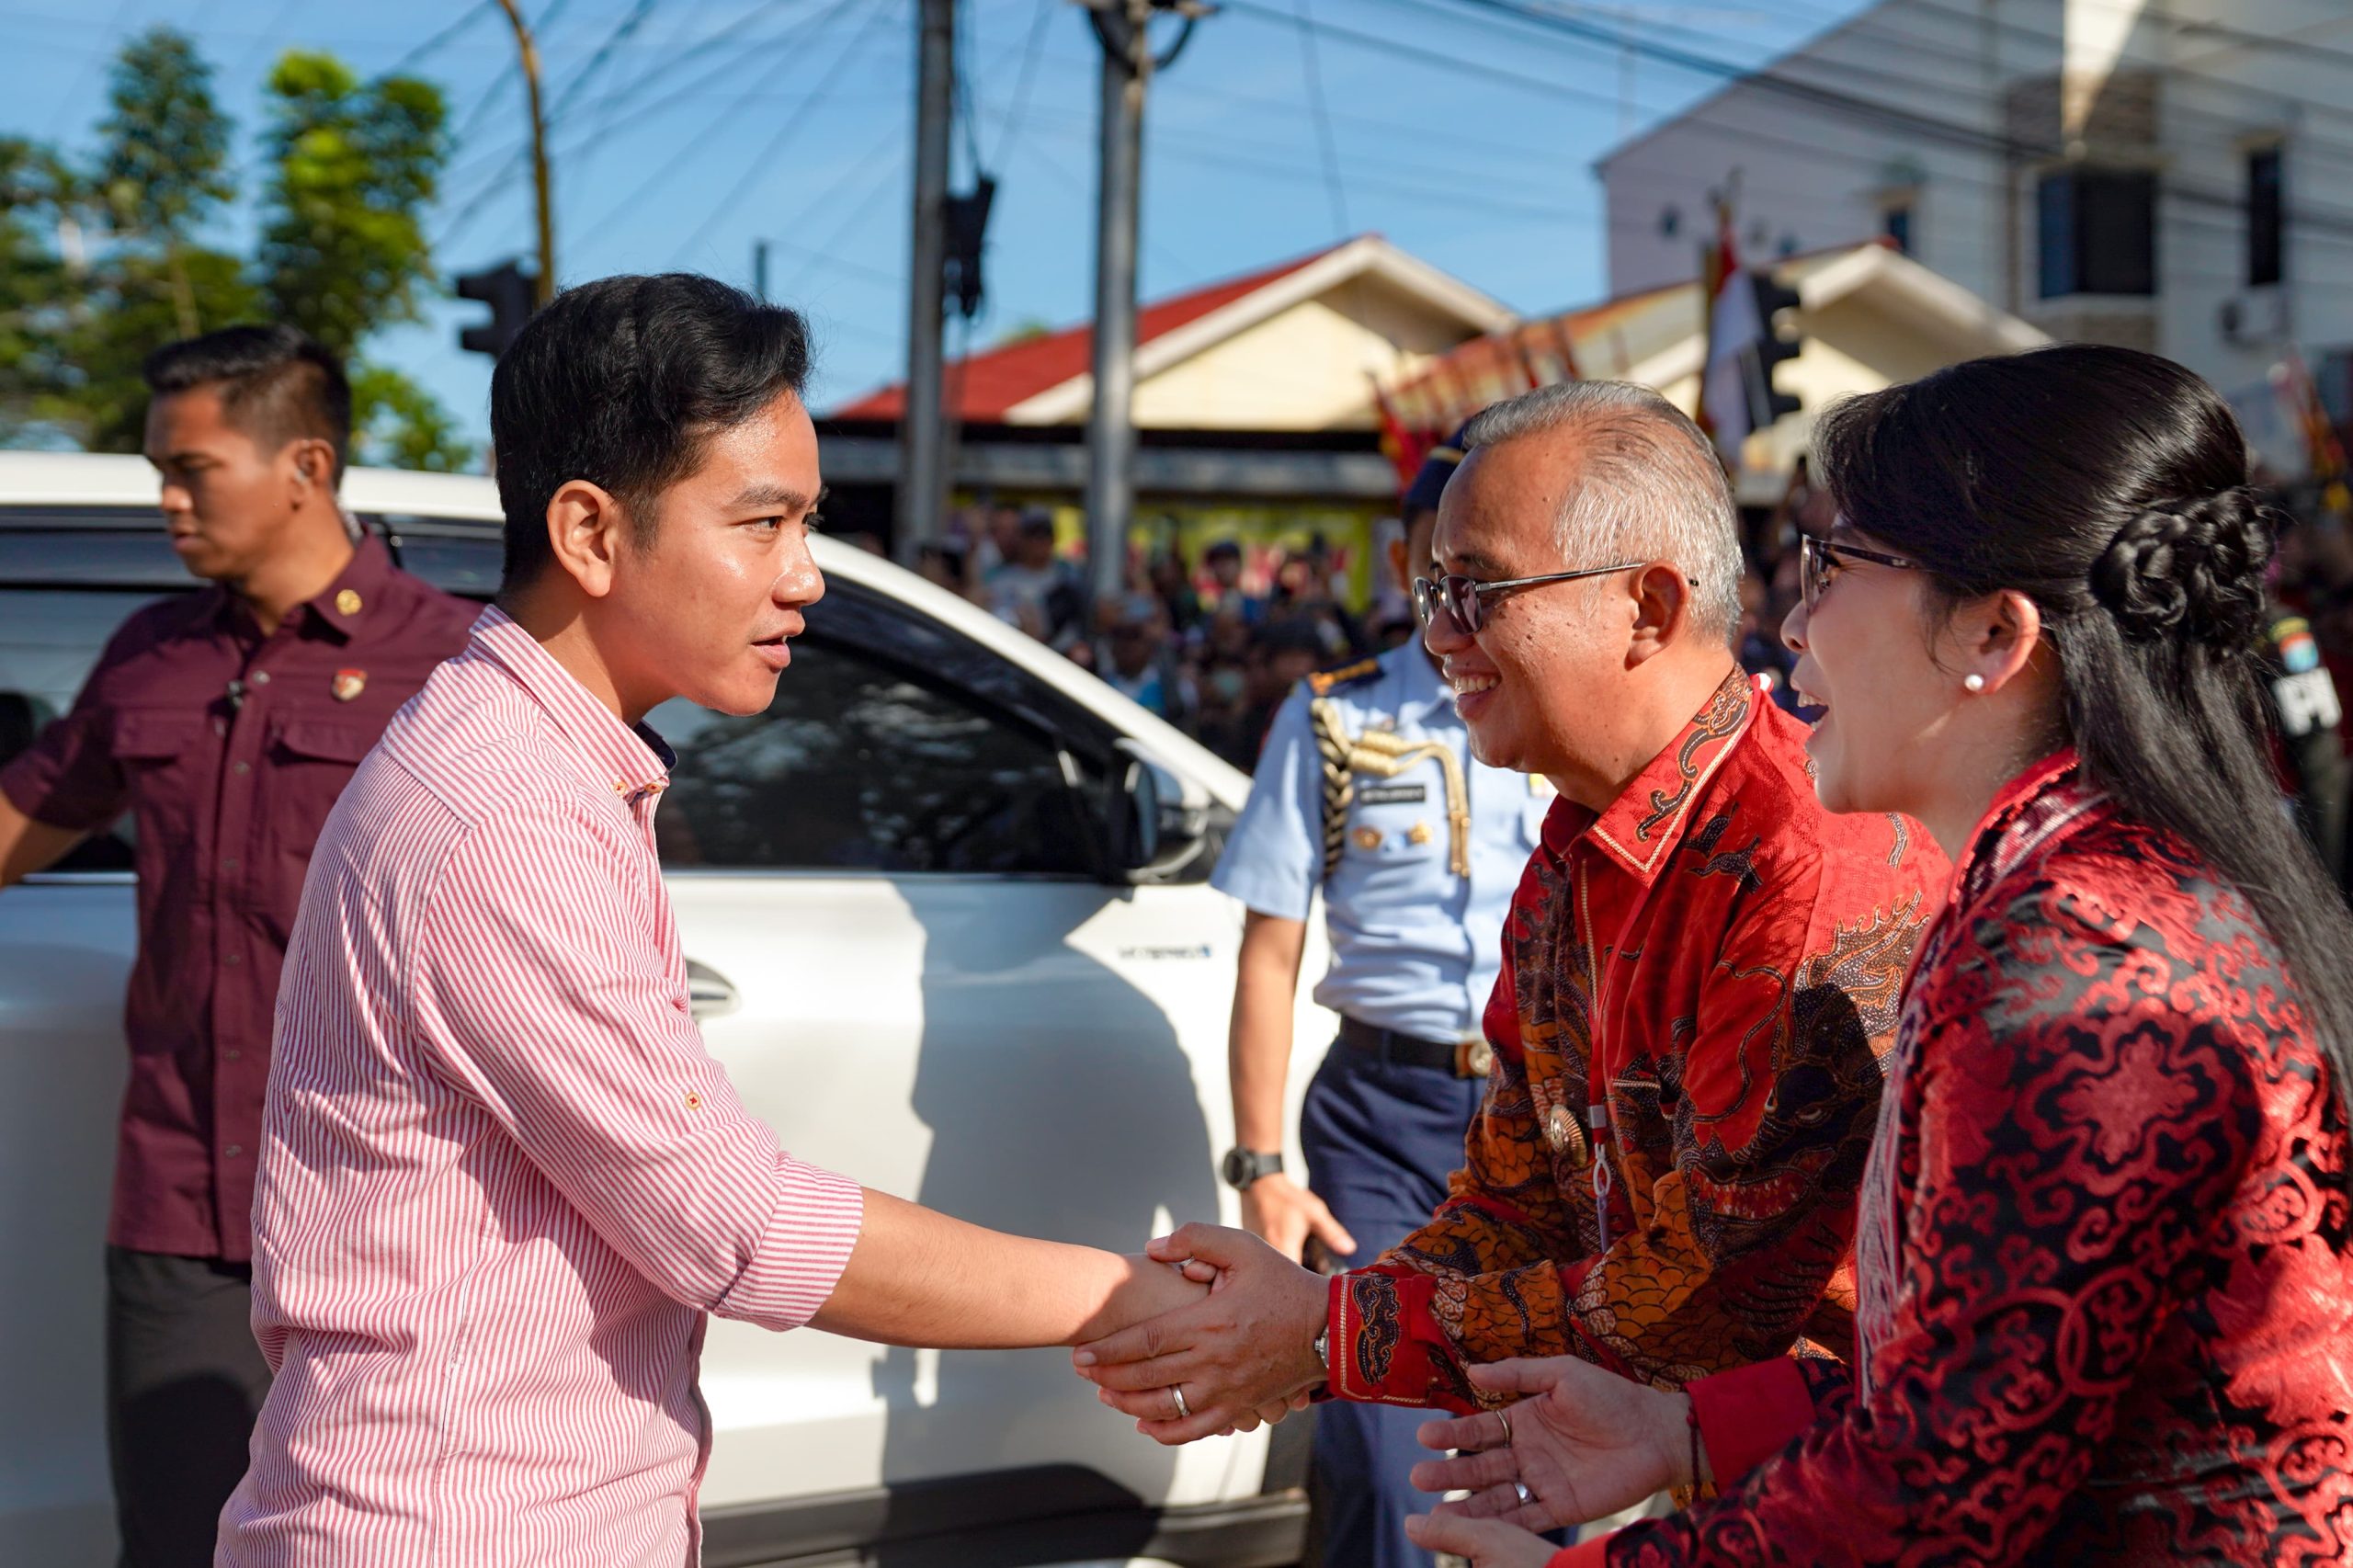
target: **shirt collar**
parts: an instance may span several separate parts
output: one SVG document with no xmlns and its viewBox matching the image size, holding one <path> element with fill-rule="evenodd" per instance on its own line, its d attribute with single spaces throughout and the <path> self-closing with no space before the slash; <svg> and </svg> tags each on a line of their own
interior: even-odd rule
<svg viewBox="0 0 2353 1568">
<path fill-rule="evenodd" d="M 1964 891 L 2005 874 L 2056 832 L 2079 817 L 2084 807 L 2097 802 L 2103 797 L 2081 784 L 2079 752 L 2070 744 L 2028 766 L 2002 787 L 1972 833 L 1951 882 L 1954 898 L 1962 897 Z"/>
<path fill-rule="evenodd" d="M 486 607 L 472 627 L 472 642 L 503 668 L 543 708 L 558 729 L 576 746 L 599 778 L 608 780 L 616 796 L 627 802 L 665 790 L 676 756 L 655 733 L 644 724 L 628 725 L 593 696 L 529 634 L 495 605 Z"/>
<path fill-rule="evenodd" d="M 311 613 L 346 642 L 352 640 L 386 608 L 387 584 L 394 569 L 385 544 L 372 532 L 363 531 L 356 543 L 354 554 L 335 581 L 305 603 Z"/>
<path fill-rule="evenodd" d="M 1553 849 L 1563 852 L 1580 834 L 1646 885 L 1665 864 L 1694 803 L 1752 721 L 1756 694 L 1746 674 L 1735 666 L 1691 721 L 1634 778 L 1609 807 L 1597 815 L 1563 798 L 1545 822 L 1545 839 Z"/>
</svg>

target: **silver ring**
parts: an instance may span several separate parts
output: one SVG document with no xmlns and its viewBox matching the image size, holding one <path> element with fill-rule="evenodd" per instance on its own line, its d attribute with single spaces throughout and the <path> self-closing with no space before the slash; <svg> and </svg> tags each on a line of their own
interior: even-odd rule
<svg viewBox="0 0 2353 1568">
<path fill-rule="evenodd" d="M 1535 1496 L 1524 1482 L 1515 1480 L 1512 1483 L 1519 1502 L 1523 1506 L 1531 1504 Z"/>
<path fill-rule="evenodd" d="M 1499 1408 L 1495 1411 L 1502 1426 L 1505 1446 L 1509 1448 L 1514 1440 L 1508 1416 L 1503 1409 Z"/>
<path fill-rule="evenodd" d="M 1181 1385 L 1169 1385 L 1169 1391 L 1172 1395 L 1180 1419 L 1189 1419 L 1191 1415 Z"/>
</svg>

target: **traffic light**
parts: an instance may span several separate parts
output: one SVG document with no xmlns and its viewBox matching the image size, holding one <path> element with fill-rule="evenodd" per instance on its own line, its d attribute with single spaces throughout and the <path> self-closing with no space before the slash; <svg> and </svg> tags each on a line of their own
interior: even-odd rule
<svg viewBox="0 0 2353 1568">
<path fill-rule="evenodd" d="M 500 358 L 534 312 L 535 282 L 511 257 L 493 269 L 455 277 L 452 287 L 458 298 L 488 304 L 492 313 L 488 323 L 462 328 L 458 337 L 462 349 Z"/>
<path fill-rule="evenodd" d="M 946 200 L 947 247 L 944 261 L 946 290 L 960 312 L 968 321 L 977 313 L 983 298 L 983 262 L 986 228 L 996 183 L 992 176 L 982 174 L 976 176 L 974 190 L 965 195 L 950 194 Z"/>
<path fill-rule="evenodd" d="M 1794 331 L 1785 339 L 1777 329 L 1777 312 L 1798 308 L 1801 301 L 1798 292 L 1775 281 L 1767 272 L 1751 273 L 1761 335 L 1756 346 L 1756 373 L 1752 384 L 1752 428 L 1763 429 L 1785 415 L 1798 412 L 1802 403 L 1796 394 L 1778 389 L 1774 380 L 1777 367 L 1799 356 L 1802 346 L 1802 336 Z"/>
</svg>

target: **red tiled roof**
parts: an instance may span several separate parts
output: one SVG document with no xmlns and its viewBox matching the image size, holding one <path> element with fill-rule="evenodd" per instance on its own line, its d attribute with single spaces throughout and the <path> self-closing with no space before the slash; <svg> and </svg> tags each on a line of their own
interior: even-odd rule
<svg viewBox="0 0 2353 1568">
<path fill-rule="evenodd" d="M 1012 407 L 1090 371 L 1093 349 L 1091 323 L 1042 336 L 1005 345 L 949 364 L 947 376 L 949 396 L 959 403 L 950 415 L 967 423 L 1001 423 Z M 1322 258 L 1336 246 L 1242 277 L 1199 288 L 1142 307 L 1138 315 L 1138 347 L 1248 296 Z M 894 383 L 831 410 L 828 418 L 895 421 L 904 414 L 904 382 Z"/>
</svg>

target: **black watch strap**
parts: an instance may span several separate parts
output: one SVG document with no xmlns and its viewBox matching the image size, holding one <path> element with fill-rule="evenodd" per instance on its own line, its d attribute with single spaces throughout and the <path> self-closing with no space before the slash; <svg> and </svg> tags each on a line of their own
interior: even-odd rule
<svg viewBox="0 0 2353 1568">
<path fill-rule="evenodd" d="M 1260 1153 L 1237 1146 L 1228 1151 L 1222 1161 L 1221 1173 L 1225 1182 L 1238 1191 L 1245 1190 L 1261 1177 L 1281 1172 L 1283 1168 L 1283 1155 L 1279 1153 Z"/>
</svg>

